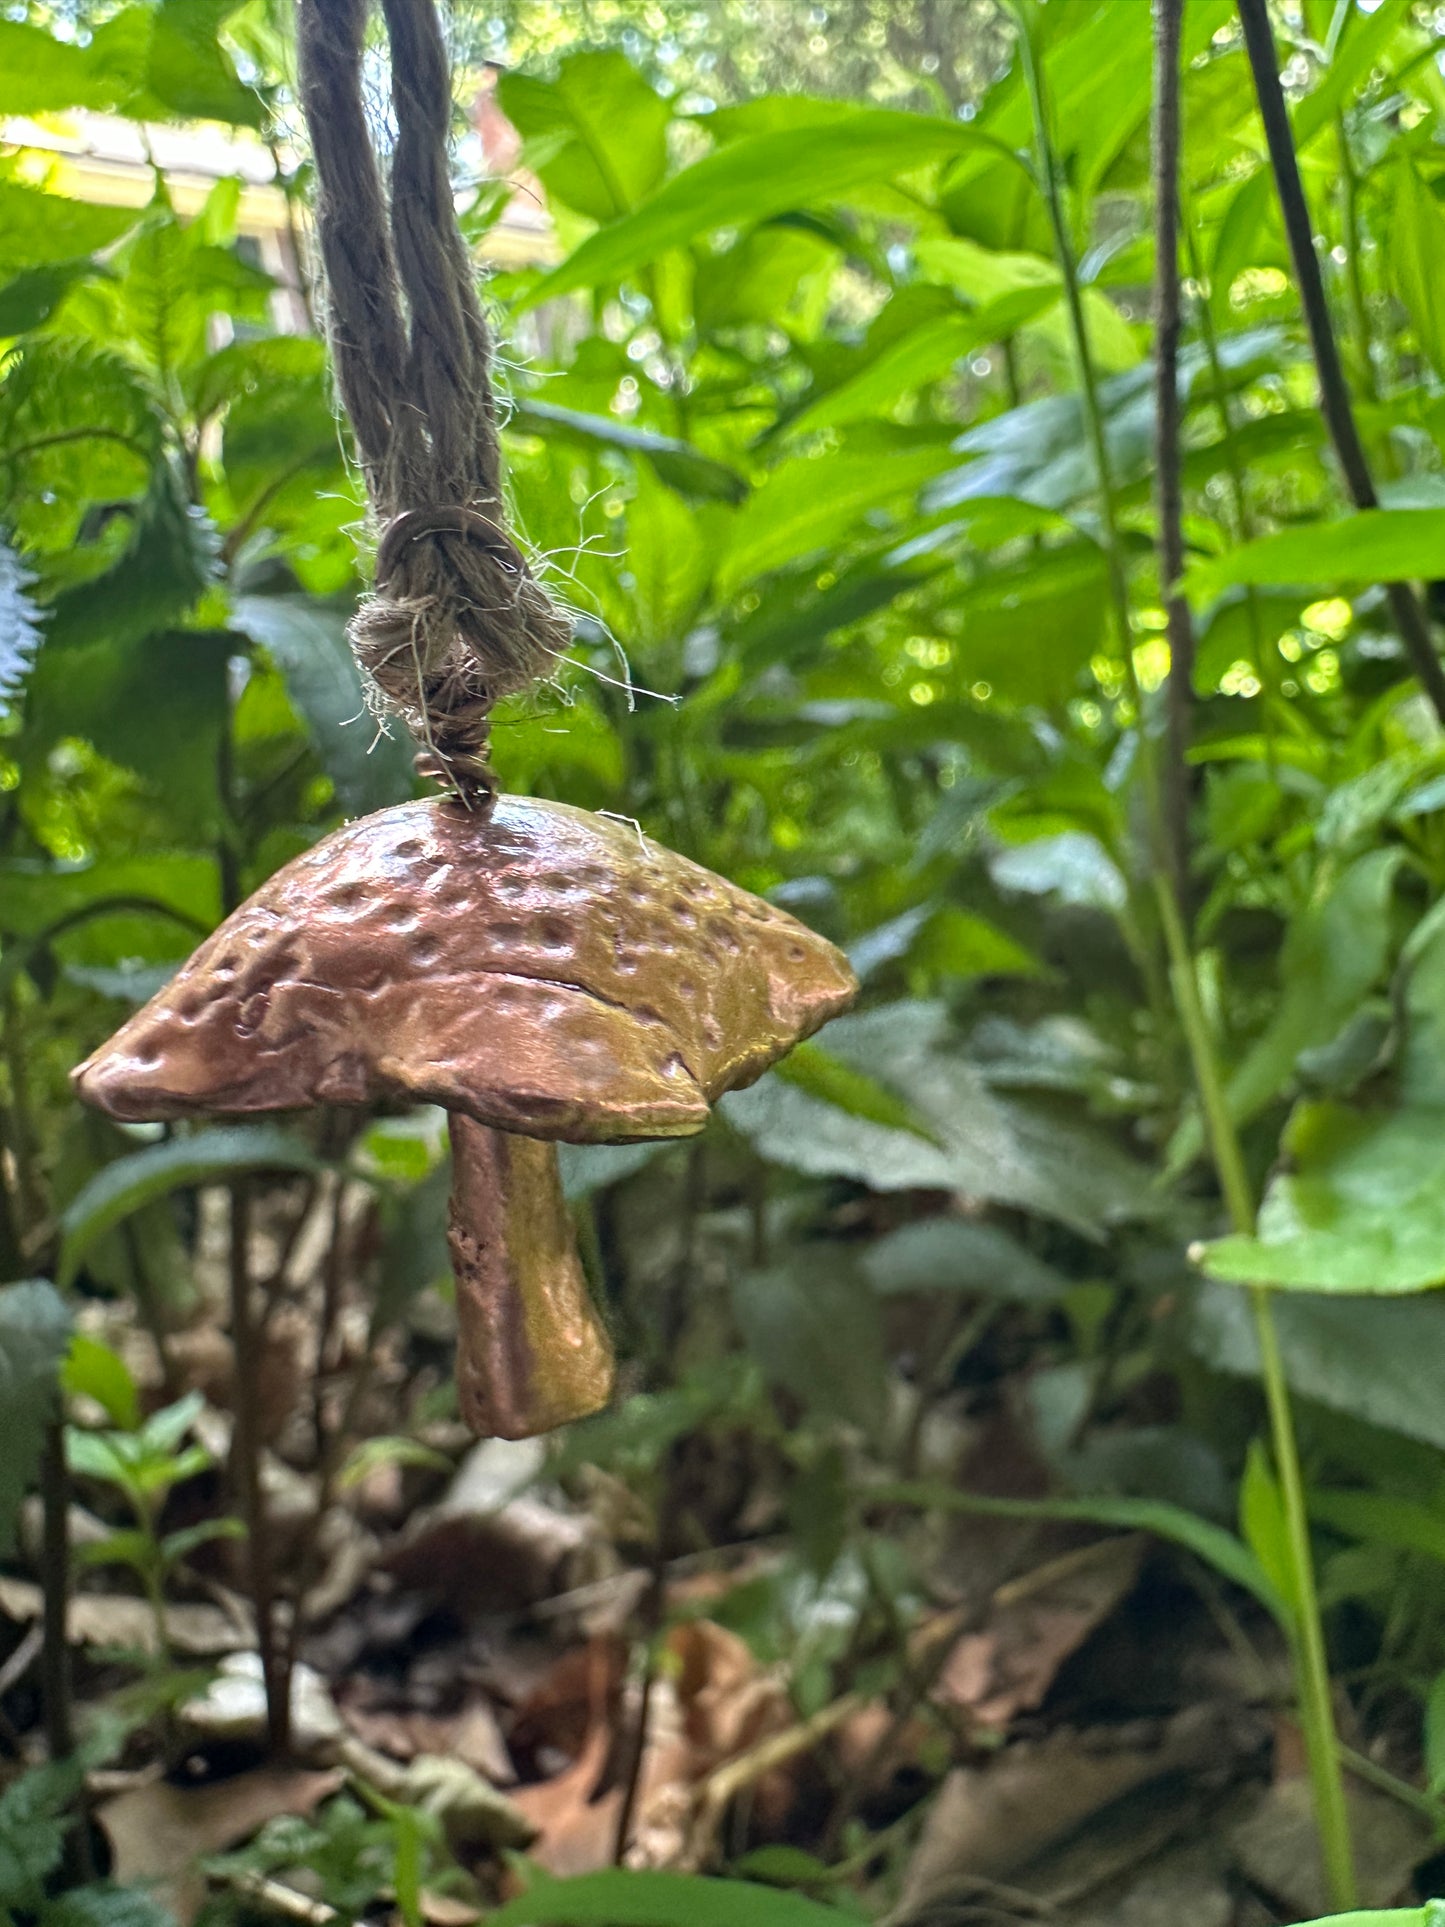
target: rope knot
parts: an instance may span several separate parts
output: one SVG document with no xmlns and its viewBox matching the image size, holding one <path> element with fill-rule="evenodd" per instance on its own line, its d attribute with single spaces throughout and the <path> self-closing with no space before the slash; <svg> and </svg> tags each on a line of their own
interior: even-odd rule
<svg viewBox="0 0 1445 1927">
<path fill-rule="evenodd" d="M 348 626 L 352 647 L 384 710 L 397 712 L 423 747 L 417 767 L 454 787 L 474 807 L 494 793 L 487 761 L 488 719 L 494 704 L 547 674 L 571 644 L 571 626 L 538 583 L 505 526 L 494 403 L 489 378 L 490 339 L 478 299 L 472 263 L 457 224 L 447 165 L 450 77 L 433 0 L 380 0 L 391 43 L 396 142 L 387 197 L 366 121 L 360 80 L 369 0 L 300 0 L 301 89 L 319 177 L 318 231 L 329 290 L 328 323 L 339 388 L 353 424 L 380 533 L 373 592 Z"/>
</svg>

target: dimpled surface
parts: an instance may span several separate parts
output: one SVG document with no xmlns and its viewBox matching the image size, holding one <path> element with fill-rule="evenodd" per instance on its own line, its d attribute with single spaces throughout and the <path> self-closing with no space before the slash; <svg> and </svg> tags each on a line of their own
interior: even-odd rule
<svg viewBox="0 0 1445 1927">
<path fill-rule="evenodd" d="M 484 816 L 439 799 L 405 804 L 349 823 L 277 873 L 224 923 L 165 988 L 74 1074 L 81 1097 L 123 1120 L 297 1108 L 320 1102 L 359 1104 L 387 1097 L 433 1101 L 500 1129 L 578 1142 L 687 1134 L 701 1128 L 712 1099 L 747 1082 L 852 1001 L 857 985 L 842 954 L 789 916 L 642 836 L 632 825 L 537 799 L 503 798 Z"/>
</svg>

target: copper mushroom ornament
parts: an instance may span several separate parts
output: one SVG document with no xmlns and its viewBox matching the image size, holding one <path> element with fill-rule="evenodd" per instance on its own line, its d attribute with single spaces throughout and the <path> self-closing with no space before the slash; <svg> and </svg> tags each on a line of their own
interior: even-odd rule
<svg viewBox="0 0 1445 1927">
<path fill-rule="evenodd" d="M 281 870 L 223 923 L 166 987 L 73 1074 L 80 1097 L 121 1121 L 412 1098 L 447 1108 L 455 1161 L 449 1233 L 460 1315 L 459 1390 L 463 1416 L 476 1431 L 515 1438 L 546 1430 L 605 1404 L 613 1381 L 610 1347 L 587 1292 L 561 1190 L 554 1144 L 669 1138 L 699 1132 L 716 1097 L 745 1084 L 852 1002 L 857 985 L 843 956 L 802 924 L 620 823 L 548 801 L 503 797 L 484 815 L 443 799 L 408 803 L 347 824 Z"/>
</svg>

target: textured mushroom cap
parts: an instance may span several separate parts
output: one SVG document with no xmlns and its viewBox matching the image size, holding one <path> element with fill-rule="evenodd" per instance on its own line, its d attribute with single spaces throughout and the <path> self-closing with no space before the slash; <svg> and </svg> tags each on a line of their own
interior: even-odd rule
<svg viewBox="0 0 1445 1927">
<path fill-rule="evenodd" d="M 537 799 L 503 798 L 484 816 L 443 800 L 413 801 L 344 826 L 280 871 L 224 922 L 164 989 L 73 1074 L 81 1098 L 123 1121 L 405 1098 L 434 1102 L 500 1129 L 577 1142 L 686 1135 L 703 1127 L 711 1100 L 746 1083 L 853 1001 L 857 984 L 843 955 L 792 917 L 643 837 L 628 824 Z"/>
</svg>

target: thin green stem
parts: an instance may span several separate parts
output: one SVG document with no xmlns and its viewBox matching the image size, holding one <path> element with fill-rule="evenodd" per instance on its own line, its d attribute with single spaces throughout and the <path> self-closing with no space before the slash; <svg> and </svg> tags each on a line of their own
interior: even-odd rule
<svg viewBox="0 0 1445 1927">
<path fill-rule="evenodd" d="M 1327 1881 L 1333 1905 L 1342 1912 L 1355 1906 L 1356 1890 L 1350 1826 L 1335 1726 L 1332 1690 L 1309 1531 L 1307 1500 L 1289 1389 L 1269 1290 L 1253 1287 L 1251 1295 L 1271 1437 L 1285 1515 L 1292 1590 L 1292 1634 L 1297 1688 Z M 1188 1044 L 1212 1152 L 1233 1230 L 1240 1235 L 1253 1235 L 1256 1219 L 1254 1202 L 1217 1055 L 1200 998 L 1197 976 L 1178 907 L 1162 877 L 1158 885 L 1160 912 L 1169 952 L 1176 1001 Z"/>
<path fill-rule="evenodd" d="M 1079 384 L 1082 412 L 1096 472 L 1103 550 L 1113 615 L 1141 730 L 1143 726 L 1142 695 L 1133 658 L 1127 575 L 1116 517 L 1113 482 L 1096 369 L 1088 336 L 1076 256 L 1064 206 L 1061 172 L 1050 124 L 1044 78 L 1033 37 L 1030 11 L 1021 13 L 1018 43 L 1034 122 L 1039 180 L 1049 217 L 1056 257 L 1062 279 Z"/>
</svg>

